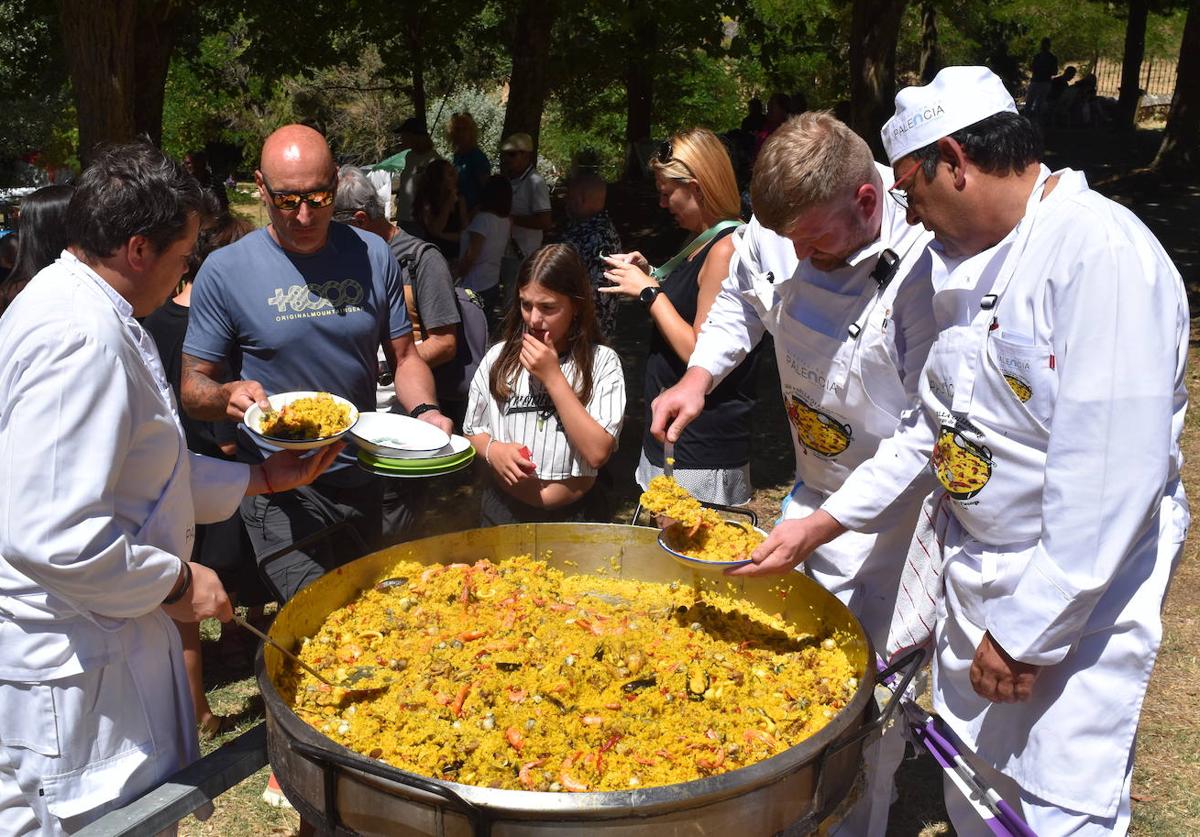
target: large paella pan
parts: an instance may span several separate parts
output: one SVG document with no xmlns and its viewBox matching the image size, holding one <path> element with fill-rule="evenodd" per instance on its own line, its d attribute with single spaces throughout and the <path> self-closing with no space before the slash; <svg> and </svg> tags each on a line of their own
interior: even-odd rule
<svg viewBox="0 0 1200 837">
<path fill-rule="evenodd" d="M 838 712 L 813 735 L 775 755 L 741 768 L 675 784 L 568 794 L 540 783 L 532 790 L 515 790 L 456 781 L 457 775 L 420 776 L 342 746 L 316 724 L 306 723 L 291 708 L 297 680 L 282 655 L 267 647 L 259 660 L 259 680 L 266 704 L 271 762 L 287 795 L 305 818 L 329 833 L 402 834 L 705 834 L 733 827 L 746 834 L 804 833 L 822 819 L 849 791 L 857 777 L 864 727 L 871 715 L 871 647 L 856 620 L 833 596 L 797 574 L 785 580 L 740 579 L 723 587 L 726 595 L 758 605 L 819 642 L 834 637 L 856 674 Z M 426 566 L 502 561 L 514 555 L 535 554 L 566 574 L 699 586 L 703 578 L 666 559 L 656 545 L 656 529 L 610 525 L 541 524 L 468 531 L 416 541 L 362 558 L 314 583 L 283 608 L 271 629 L 272 637 L 286 647 L 300 648 L 306 639 L 317 635 L 330 615 L 389 577 L 398 561 L 409 561 Z"/>
</svg>

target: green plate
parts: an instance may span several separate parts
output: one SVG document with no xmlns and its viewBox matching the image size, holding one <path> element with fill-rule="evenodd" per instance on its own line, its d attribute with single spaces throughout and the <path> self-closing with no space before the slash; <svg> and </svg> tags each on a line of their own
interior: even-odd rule
<svg viewBox="0 0 1200 837">
<path fill-rule="evenodd" d="M 373 470 L 381 470 L 417 474 L 433 474 L 440 473 L 448 469 L 468 463 L 475 458 L 474 447 L 469 447 L 462 452 L 434 459 L 389 459 L 375 456 L 366 451 L 360 450 L 358 454 L 358 461 Z"/>
</svg>

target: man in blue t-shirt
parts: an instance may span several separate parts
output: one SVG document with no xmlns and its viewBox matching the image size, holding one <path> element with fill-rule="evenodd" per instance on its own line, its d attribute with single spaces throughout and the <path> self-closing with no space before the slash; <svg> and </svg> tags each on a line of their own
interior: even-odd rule
<svg viewBox="0 0 1200 837">
<path fill-rule="evenodd" d="M 271 224 L 210 255 L 197 276 L 183 358 L 182 401 L 187 412 L 195 419 L 240 421 L 253 402 L 266 406 L 266 394 L 299 390 L 329 391 L 347 398 L 362 411 L 374 410 L 377 373 L 376 349 L 382 345 L 393 370 L 397 399 L 409 413 L 450 433 L 453 425 L 438 409 L 431 372 L 415 350 L 396 261 L 381 238 L 332 221 L 337 182 L 335 165 L 323 135 L 305 126 L 291 125 L 278 130 L 265 141 L 257 181 Z M 241 512 L 260 558 L 337 523 L 351 523 L 369 547 L 380 539 L 381 480 L 357 468 L 353 454 L 344 452 L 326 474 L 311 486 L 244 502 Z M 344 536 L 334 544 L 324 542 L 290 554 L 266 567 L 268 576 L 286 599 L 324 572 L 359 555 Z M 244 431 L 239 434 L 239 456 L 249 461 L 261 461 L 266 452 Z"/>
</svg>

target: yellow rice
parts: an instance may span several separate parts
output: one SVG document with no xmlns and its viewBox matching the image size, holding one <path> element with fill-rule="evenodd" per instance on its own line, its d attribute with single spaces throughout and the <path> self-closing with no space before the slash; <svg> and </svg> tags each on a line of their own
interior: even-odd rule
<svg viewBox="0 0 1200 837">
<path fill-rule="evenodd" d="M 662 475 L 653 478 L 640 499 L 642 506 L 650 512 L 679 522 L 679 526 L 668 529 L 665 538 L 669 546 L 677 552 L 702 561 L 725 562 L 745 559 L 764 539 L 760 533 L 750 528 L 725 523 L 716 512 L 703 506 L 672 478 Z"/>
<path fill-rule="evenodd" d="M 344 430 L 350 425 L 350 409 L 347 405 L 337 402 L 327 393 L 319 393 L 315 396 L 297 399 L 276 412 L 262 417 L 260 424 L 260 432 L 265 435 L 288 440 L 312 440 L 328 437 Z"/>
<path fill-rule="evenodd" d="M 857 691 L 857 674 L 833 637 L 811 637 L 742 600 L 685 586 L 564 574 L 525 554 L 496 564 L 429 566 L 401 561 L 388 575 L 408 580 L 401 587 L 366 590 L 357 600 L 331 613 L 317 635 L 303 645 L 302 659 L 338 681 L 365 665 L 387 689 L 362 696 L 328 688 L 298 668 L 285 673 L 282 692 L 301 718 L 338 743 L 402 769 L 471 785 L 546 791 L 610 791 L 683 782 L 743 767 L 788 749 L 824 727 Z"/>
</svg>

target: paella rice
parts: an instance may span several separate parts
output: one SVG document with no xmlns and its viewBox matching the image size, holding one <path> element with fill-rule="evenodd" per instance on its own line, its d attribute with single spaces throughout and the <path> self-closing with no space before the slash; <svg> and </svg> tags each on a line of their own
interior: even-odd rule
<svg viewBox="0 0 1200 837">
<path fill-rule="evenodd" d="M 436 565 L 400 562 L 388 574 L 398 580 L 372 588 L 328 616 L 320 631 L 302 645 L 301 658 L 338 680 L 366 668 L 381 689 L 364 695 L 327 687 L 299 668 L 287 669 L 280 685 L 298 716 L 334 741 L 393 766 L 440 779 L 495 788 L 574 792 L 623 790 L 688 781 L 741 768 L 784 751 L 821 729 L 856 694 L 858 674 L 835 638 L 802 634 L 780 617 L 725 594 L 686 586 L 565 574 L 527 555 L 495 563 Z"/>
<path fill-rule="evenodd" d="M 673 550 L 694 559 L 704 561 L 725 562 L 745 559 L 764 539 L 762 534 L 754 529 L 726 523 L 714 510 L 704 507 L 671 477 L 660 475 L 651 479 L 647 491 L 642 494 L 640 500 L 642 506 L 652 513 L 678 521 L 679 525 L 668 529 L 663 538 Z"/>
<path fill-rule="evenodd" d="M 260 422 L 260 432 L 264 435 L 291 440 L 311 440 L 324 438 L 346 430 L 350 424 L 350 406 L 335 401 L 330 394 L 321 392 L 312 397 L 300 398 L 286 405 L 274 413 L 264 414 Z"/>
</svg>

